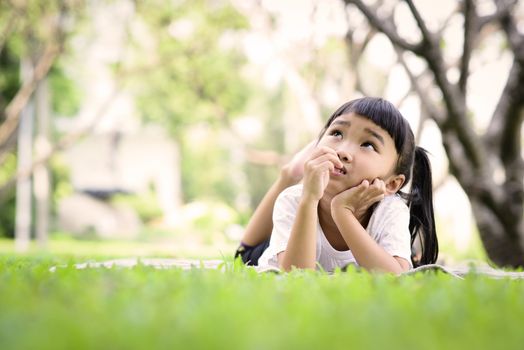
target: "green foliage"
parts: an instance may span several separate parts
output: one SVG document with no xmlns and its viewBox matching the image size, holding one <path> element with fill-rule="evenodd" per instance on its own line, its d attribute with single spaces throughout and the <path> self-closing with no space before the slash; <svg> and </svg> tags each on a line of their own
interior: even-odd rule
<svg viewBox="0 0 524 350">
<path fill-rule="evenodd" d="M 524 340 L 524 334 L 521 330 L 521 317 L 524 312 L 524 280 L 498 280 L 470 277 L 463 281 L 443 274 L 421 274 L 414 276 L 397 277 L 352 271 L 330 275 L 320 273 L 296 271 L 287 275 L 260 274 L 239 264 L 224 263 L 221 270 L 194 269 L 187 271 L 176 269 L 158 270 L 147 267 L 77 270 L 70 265 L 74 262 L 63 258 L 20 258 L 0 256 L 0 346 L 4 349 L 67 349 L 108 348 L 131 349 L 159 348 L 194 349 L 244 349 L 249 348 L 284 349 L 520 349 Z M 68 264 L 51 273 L 50 266 Z"/>
<path fill-rule="evenodd" d="M 10 238 L 14 237 L 15 225 L 15 219 L 16 199 L 14 193 L 14 189 L 7 195 L 8 199 L 4 201 L 1 205 L 0 216 L 0 237 L 10 237 Z"/>
<path fill-rule="evenodd" d="M 185 205 L 181 210 L 184 222 L 178 230 L 183 232 L 178 233 L 177 236 L 182 236 L 188 232 L 199 238 L 202 244 L 212 246 L 225 241 L 226 238 L 224 234 L 230 226 L 238 223 L 240 218 L 236 210 L 220 201 L 214 200 L 200 200 Z"/>
<path fill-rule="evenodd" d="M 141 76 L 131 84 L 138 98 L 138 107 L 146 121 L 155 121 L 167 126 L 174 136 L 184 132 L 185 126 L 204 121 L 216 125 L 223 122 L 222 118 L 227 118 L 241 111 L 247 98 L 248 88 L 246 82 L 241 78 L 239 70 L 245 60 L 237 50 L 220 47 L 220 40 L 226 34 L 245 28 L 247 24 L 243 17 L 229 5 L 219 2 L 201 0 L 199 1 L 179 1 L 174 5 L 158 1 L 156 6 L 149 3 L 138 4 L 137 13 L 147 26 L 149 33 L 154 44 L 137 41 L 133 42 L 137 50 L 145 50 L 144 45 L 155 46 L 156 50 L 136 59 L 135 65 L 148 67 L 147 76 Z"/>
<path fill-rule="evenodd" d="M 0 1 L 0 32 L 6 36 L 0 48 L 0 111 L 4 111 L 7 105 L 15 95 L 21 85 L 20 69 L 21 61 L 25 58 L 36 63 L 46 49 L 54 45 L 63 46 L 67 52 L 67 35 L 77 24 L 83 13 L 85 3 L 81 0 L 62 1 L 52 0 L 43 2 L 38 0 L 30 0 L 21 2 Z M 71 115 L 77 111 L 80 98 L 78 90 L 71 79 L 67 77 L 55 62 L 50 72 L 50 83 L 53 94 L 52 99 L 52 106 L 54 111 L 63 115 Z M 68 26 L 62 25 L 59 19 L 68 16 Z"/>
<path fill-rule="evenodd" d="M 71 195 L 74 191 L 73 186 L 71 182 L 70 175 L 70 170 L 69 168 L 60 157 L 53 157 L 49 164 L 52 178 L 51 182 L 52 186 L 53 200 L 53 207 L 55 207 L 60 200 L 65 198 Z"/>
<path fill-rule="evenodd" d="M 231 176 L 235 170 L 231 168 L 230 155 L 227 149 L 223 147 L 217 147 L 218 141 L 217 135 L 208 128 L 204 127 L 202 128 L 194 129 L 182 136 L 181 151 L 183 155 L 182 162 L 182 187 L 184 190 L 184 200 L 188 202 L 201 198 L 209 198 L 220 199 L 229 204 L 233 204 L 237 184 L 233 181 Z"/>
<path fill-rule="evenodd" d="M 230 161 L 229 151 L 219 144 L 221 129 L 229 127 L 230 120 L 242 112 L 249 97 L 250 87 L 240 74 L 245 59 L 235 46 L 234 36 L 247 27 L 247 21 L 228 2 L 200 0 L 169 2 L 159 1 L 137 3 L 137 20 L 146 28 L 148 40 L 132 39 L 131 44 L 136 52 L 133 62 L 125 63 L 139 70 L 143 68 L 146 73 L 130 79 L 129 86 L 136 98 L 136 103 L 144 121 L 157 123 L 165 127 L 179 142 L 181 149 L 183 193 L 185 201 L 191 201 L 198 197 L 214 198 L 221 197 L 227 204 L 232 204 L 236 185 L 228 174 Z M 209 128 L 210 133 L 205 145 L 194 145 L 187 137 L 195 125 L 204 125 Z M 228 40 L 234 44 L 228 46 Z"/>
<path fill-rule="evenodd" d="M 19 35 L 8 35 L 1 44 L 0 49 L 0 122 L 3 122 L 5 117 L 4 113 L 5 109 L 9 103 L 16 94 L 21 85 L 19 76 L 20 70 L 20 54 L 22 42 Z M 12 22 L 12 17 L 18 17 L 18 15 L 13 9 L 11 5 L 6 2 L 0 1 L 0 32 L 9 34 L 16 31 Z"/>
<path fill-rule="evenodd" d="M 20 86 L 19 77 L 19 60 L 9 47 L 5 47 L 0 53 L 0 111 L 4 111 L 8 104 L 12 99 L 14 97 Z M 0 116 L 0 122 L 4 120 L 3 112 Z"/>
<path fill-rule="evenodd" d="M 130 207 L 137 213 L 140 218 L 142 222 L 147 223 L 162 216 L 162 210 L 159 204 L 158 198 L 154 191 L 151 189 L 146 193 L 138 195 L 127 195 L 123 194 L 117 195 L 111 198 L 111 202 L 117 205 L 122 204 L 126 206 Z"/>
<path fill-rule="evenodd" d="M 60 116 L 74 116 L 79 110 L 82 97 L 80 90 L 76 83 L 71 78 L 67 76 L 63 69 L 59 65 L 55 65 L 51 70 L 49 74 L 49 80 L 50 90 L 52 94 L 51 97 L 51 106 L 53 111 Z"/>
<path fill-rule="evenodd" d="M 15 197 L 15 188 L 13 187 L 5 192 L 5 196 L 0 203 L 1 210 L 0 211 L 0 237 L 13 237 L 15 228 L 15 206 L 16 202 Z M 16 155 L 12 153 L 7 153 L 0 169 L 0 186 L 6 183 L 16 173 L 17 161 Z"/>
<path fill-rule="evenodd" d="M 73 191 L 69 176 L 69 169 L 61 162 L 59 158 L 55 157 L 49 164 L 49 168 L 51 175 L 51 193 L 52 198 L 51 203 L 51 210 L 54 211 L 59 200 L 70 195 Z M 16 187 L 12 186 L 10 189 L 6 190 L 5 196 L 0 203 L 0 237 L 14 237 L 16 204 Z M 17 156 L 13 153 L 7 153 L 0 169 L 0 187 L 5 184 L 15 175 L 17 167 Z"/>
</svg>

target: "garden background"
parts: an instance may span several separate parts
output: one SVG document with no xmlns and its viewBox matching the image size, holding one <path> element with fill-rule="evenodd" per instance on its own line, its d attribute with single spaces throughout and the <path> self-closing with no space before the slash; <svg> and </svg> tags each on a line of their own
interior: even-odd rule
<svg viewBox="0 0 524 350">
<path fill-rule="evenodd" d="M 349 341 L 360 347 L 498 347 L 518 348 L 523 340 L 516 327 L 524 312 L 522 282 L 474 278 L 462 282 L 441 274 L 397 278 L 354 271 L 332 275 L 294 272 L 287 276 L 257 275 L 233 262 L 231 258 L 251 214 L 289 156 L 316 137 L 324 122 L 340 104 L 363 95 L 383 97 L 393 102 L 410 122 L 419 144 L 429 151 L 433 167 L 434 199 L 441 264 L 454 265 L 475 261 L 512 269 L 524 267 L 524 170 L 522 126 L 524 107 L 524 3 L 512 0 L 413 1 L 305 0 L 282 1 L 160 0 L 142 1 L 120 0 L 4 0 L 0 2 L 0 342 L 1 348 L 50 348 L 237 347 L 345 347 Z M 223 260 L 218 270 L 164 271 L 145 266 L 126 269 L 76 271 L 74 263 L 131 257 Z"/>
</svg>

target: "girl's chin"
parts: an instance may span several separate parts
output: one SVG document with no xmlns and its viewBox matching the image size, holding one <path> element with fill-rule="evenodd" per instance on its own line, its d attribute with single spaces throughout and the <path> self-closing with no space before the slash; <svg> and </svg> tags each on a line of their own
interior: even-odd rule
<svg viewBox="0 0 524 350">
<path fill-rule="evenodd" d="M 357 186 L 362 182 L 360 181 L 355 183 L 355 181 L 349 179 L 346 177 L 335 176 L 331 177 L 329 182 L 328 187 L 331 186 L 335 187 L 339 189 L 346 190 L 353 187 Z"/>
<path fill-rule="evenodd" d="M 325 190 L 325 193 L 334 196 L 339 194 L 355 186 L 357 186 L 346 183 L 344 183 L 336 181 L 330 181 L 328 185 Z"/>
</svg>

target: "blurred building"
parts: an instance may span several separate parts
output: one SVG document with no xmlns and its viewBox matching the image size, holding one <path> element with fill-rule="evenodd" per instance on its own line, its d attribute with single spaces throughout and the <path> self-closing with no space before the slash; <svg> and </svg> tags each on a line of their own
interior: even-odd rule
<svg viewBox="0 0 524 350">
<path fill-rule="evenodd" d="M 94 231 L 101 237 L 115 236 L 133 237 L 138 233 L 141 223 L 136 213 L 129 207 L 124 207 L 112 204 L 110 200 L 112 196 L 119 194 L 146 195 L 153 189 L 163 214 L 163 225 L 172 226 L 176 223 L 178 209 L 180 205 L 180 185 L 179 152 L 176 144 L 158 128 L 150 128 L 131 134 L 123 134 L 118 132 L 94 134 L 77 143 L 67 151 L 65 159 L 70 169 L 70 179 L 75 192 L 72 196 L 65 199 L 59 204 L 58 217 L 58 225 L 60 229 L 78 234 Z"/>
<path fill-rule="evenodd" d="M 92 3 L 90 17 L 93 24 L 93 30 L 73 38 L 75 64 L 64 69 L 69 70 L 84 94 L 80 110 L 74 118 L 55 118 L 55 127 L 62 133 L 73 133 L 79 130 L 89 130 L 88 134 L 65 151 L 66 164 L 70 170 L 70 180 L 74 191 L 73 195 L 62 200 L 58 205 L 57 229 L 75 234 L 94 233 L 101 237 L 135 237 L 142 224 L 136 212 L 129 207 L 113 204 L 111 199 L 115 194 L 145 195 L 154 192 L 163 215 L 161 225 L 174 226 L 181 200 L 180 187 L 180 163 L 178 146 L 161 127 L 150 126 L 144 127 L 136 111 L 133 98 L 119 87 L 112 65 L 121 60 L 127 43 L 126 27 L 133 18 L 134 10 L 133 3 L 125 0 L 108 3 Z"/>
</svg>

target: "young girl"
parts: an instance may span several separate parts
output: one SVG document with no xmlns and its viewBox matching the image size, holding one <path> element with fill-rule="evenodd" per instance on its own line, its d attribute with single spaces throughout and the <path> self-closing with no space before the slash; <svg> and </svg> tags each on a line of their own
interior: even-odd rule
<svg viewBox="0 0 524 350">
<path fill-rule="evenodd" d="M 236 256 L 240 255 L 244 262 L 261 266 L 272 266 L 288 271 L 293 268 L 312 269 L 318 266 L 329 272 L 338 267 L 343 268 L 350 264 L 356 264 L 371 271 L 400 273 L 418 265 L 434 263 L 439 255 L 432 202 L 432 184 L 430 164 L 425 151 L 415 145 L 414 136 L 408 123 L 392 104 L 382 99 L 366 97 L 348 102 L 337 109 L 327 122 L 316 145 L 309 145 L 282 169 L 280 177 L 265 196 L 250 222 Z M 419 259 L 412 258 L 412 246 L 418 236 L 422 249 Z M 399 191 L 412 179 L 409 194 Z M 302 184 L 296 184 L 303 175 Z M 270 231 L 271 239 L 266 240 Z"/>
</svg>

